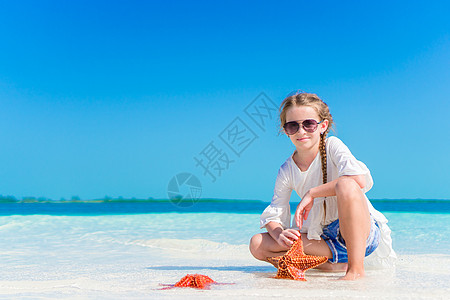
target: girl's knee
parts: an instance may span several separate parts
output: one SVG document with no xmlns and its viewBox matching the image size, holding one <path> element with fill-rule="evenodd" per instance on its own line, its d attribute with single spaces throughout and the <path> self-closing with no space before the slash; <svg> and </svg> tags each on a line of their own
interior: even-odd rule
<svg viewBox="0 0 450 300">
<path fill-rule="evenodd" d="M 357 182 L 353 179 L 348 177 L 343 176 L 339 178 L 335 186 L 336 194 L 339 200 L 339 196 L 341 196 L 341 198 L 348 199 L 350 195 L 351 196 L 357 193 L 361 193 L 361 190 Z"/>
<path fill-rule="evenodd" d="M 250 249 L 255 248 L 261 244 L 262 238 L 261 234 L 255 234 L 250 240 Z"/>
<path fill-rule="evenodd" d="M 251 253 L 255 258 L 260 259 L 261 259 L 259 253 L 258 249 L 259 249 L 262 242 L 262 234 L 255 234 L 251 239 L 249 245 L 249 249 Z"/>
</svg>

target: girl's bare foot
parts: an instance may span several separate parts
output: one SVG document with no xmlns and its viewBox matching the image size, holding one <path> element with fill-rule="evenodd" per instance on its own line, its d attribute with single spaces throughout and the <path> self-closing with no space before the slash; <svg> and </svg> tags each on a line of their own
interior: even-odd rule
<svg viewBox="0 0 450 300">
<path fill-rule="evenodd" d="M 361 278 L 365 276 L 364 271 L 360 272 L 357 272 L 349 271 L 342 277 L 338 279 L 341 280 L 356 280 Z"/>
</svg>

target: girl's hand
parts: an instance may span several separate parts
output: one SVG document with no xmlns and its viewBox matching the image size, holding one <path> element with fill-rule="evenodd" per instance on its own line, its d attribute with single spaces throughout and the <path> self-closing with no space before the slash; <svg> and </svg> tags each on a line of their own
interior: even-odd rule
<svg viewBox="0 0 450 300">
<path fill-rule="evenodd" d="M 297 207 L 295 214 L 295 220 L 299 230 L 301 229 L 303 224 L 303 220 L 306 220 L 308 216 L 310 211 L 312 208 L 314 203 L 314 199 L 311 195 L 309 191 L 304 195 L 304 197 L 303 198 Z"/>
<path fill-rule="evenodd" d="M 298 230 L 292 229 L 286 229 L 281 232 L 276 241 L 277 241 L 277 243 L 283 247 L 287 247 L 288 249 L 291 247 L 295 240 L 296 240 L 300 237 L 300 233 Z"/>
</svg>

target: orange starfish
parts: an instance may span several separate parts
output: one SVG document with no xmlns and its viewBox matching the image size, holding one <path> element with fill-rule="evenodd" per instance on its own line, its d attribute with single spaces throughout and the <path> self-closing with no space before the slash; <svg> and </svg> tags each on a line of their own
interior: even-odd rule
<svg viewBox="0 0 450 300">
<path fill-rule="evenodd" d="M 205 275 L 197 274 L 188 274 L 185 276 L 179 281 L 173 285 L 170 286 L 162 289 L 168 289 L 176 287 L 189 287 L 193 288 L 204 289 L 208 287 L 211 283 L 217 283 L 209 277 Z"/>
<path fill-rule="evenodd" d="M 285 255 L 276 257 L 267 257 L 268 261 L 275 265 L 278 263 L 278 270 L 276 278 L 284 278 L 297 280 L 306 281 L 305 276 L 305 271 L 312 268 L 316 267 L 326 262 L 329 258 L 322 256 L 317 256 L 305 255 L 303 248 L 303 244 L 301 238 L 298 238 L 294 243 L 287 253 Z"/>
</svg>

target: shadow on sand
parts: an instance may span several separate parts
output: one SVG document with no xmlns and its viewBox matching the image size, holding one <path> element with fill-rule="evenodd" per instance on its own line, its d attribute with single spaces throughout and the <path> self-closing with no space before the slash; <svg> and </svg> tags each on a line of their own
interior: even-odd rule
<svg viewBox="0 0 450 300">
<path fill-rule="evenodd" d="M 160 270 L 202 270 L 209 269 L 207 270 L 228 271 L 236 271 L 250 273 L 261 272 L 265 273 L 268 272 L 272 273 L 277 271 L 273 266 L 220 266 L 216 267 L 200 266 L 152 266 L 145 269 Z"/>
</svg>

